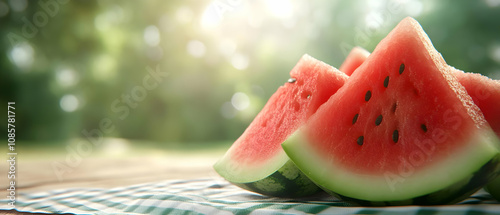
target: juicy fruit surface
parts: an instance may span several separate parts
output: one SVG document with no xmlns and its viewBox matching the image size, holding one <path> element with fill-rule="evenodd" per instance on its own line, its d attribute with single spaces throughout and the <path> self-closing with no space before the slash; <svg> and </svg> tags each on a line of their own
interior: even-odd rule
<svg viewBox="0 0 500 215">
<path fill-rule="evenodd" d="M 238 147 L 233 152 L 232 156 L 236 161 L 241 162 L 249 161 L 253 163 L 258 162 L 265 162 L 267 158 L 273 156 L 276 152 L 281 151 L 280 144 L 290 135 L 310 116 L 317 110 L 320 105 L 327 101 L 330 96 L 338 90 L 343 84 L 347 77 L 343 76 L 339 71 L 334 70 L 334 68 L 305 55 L 291 73 L 291 78 L 285 85 L 279 88 L 275 94 L 271 97 L 266 105 L 238 140 L 233 145 Z M 328 73 L 338 73 L 334 75 Z"/>
<path fill-rule="evenodd" d="M 465 88 L 467 92 L 472 98 L 474 102 L 484 114 L 484 117 L 496 134 L 500 137 L 500 111 L 498 111 L 500 108 L 500 80 L 493 80 L 480 74 L 464 72 L 455 68 L 451 68 L 455 76 L 458 80 Z M 371 53 L 360 47 L 354 47 L 351 51 L 340 68 L 340 70 L 350 76 L 366 59 Z"/>
<path fill-rule="evenodd" d="M 315 138 L 318 142 L 319 151 L 323 152 L 325 156 L 332 156 L 341 165 L 355 169 L 361 173 L 383 173 L 387 171 L 395 171 L 403 158 L 393 155 L 408 155 L 415 151 L 421 151 L 416 141 L 433 140 L 432 136 L 441 136 L 439 142 L 446 142 L 450 144 L 435 144 L 433 159 L 424 160 L 421 166 L 435 162 L 463 144 L 468 144 L 461 140 L 466 139 L 470 134 L 456 131 L 477 130 L 476 126 L 483 124 L 477 107 L 470 101 L 457 99 L 461 97 L 467 97 L 464 89 L 459 86 L 450 86 L 449 82 L 454 81 L 445 66 L 444 60 L 437 58 L 433 61 L 420 39 L 401 31 L 396 31 L 388 37 L 398 37 L 385 39 L 391 42 L 387 47 L 395 47 L 376 51 L 358 70 L 349 80 L 329 104 L 335 104 L 328 108 L 335 111 L 322 112 L 322 116 L 313 119 L 328 118 L 333 120 L 318 120 L 311 124 L 311 129 L 316 131 L 320 129 L 325 132 L 315 132 Z M 329 144 L 330 140 L 335 143 L 334 148 Z M 398 26 L 405 29 L 411 26 Z M 379 62 L 392 62 L 382 64 Z"/>
<path fill-rule="evenodd" d="M 480 74 L 474 73 L 467 73 L 457 69 L 451 68 L 455 76 L 458 80 L 465 88 L 467 92 L 472 98 L 474 102 L 480 109 L 483 113 L 485 118 L 496 133 L 500 137 L 500 80 L 493 80 Z M 340 70 L 350 76 L 366 59 L 370 53 L 367 51 L 359 47 L 354 47 L 342 65 Z"/>
<path fill-rule="evenodd" d="M 500 80 L 493 80 L 485 76 L 479 74 L 469 73 L 465 73 L 461 71 L 454 69 L 456 72 L 454 73 L 457 78 L 460 82 L 466 89 L 468 93 L 472 98 L 475 104 L 480 108 L 483 113 L 485 118 L 496 133 L 500 137 Z"/>
<path fill-rule="evenodd" d="M 262 110 L 239 138 L 233 144 L 223 158 L 216 163 L 214 167 L 218 173 L 229 181 L 239 183 L 251 182 L 262 179 L 270 175 L 282 167 L 289 160 L 280 145 L 283 142 L 300 126 L 333 94 L 342 86 L 347 78 L 345 74 L 324 63 L 309 56 L 305 55 L 293 69 L 290 73 L 291 77 L 287 83 L 279 88 L 271 97 Z"/>
<path fill-rule="evenodd" d="M 465 90 L 457 81 L 439 53 L 435 49 L 417 22 L 410 18 L 406 18 L 379 44 L 375 50 L 350 78 L 346 84 L 326 103 L 318 111 L 308 122 L 302 131 L 305 143 L 301 141 L 286 143 L 283 146 L 290 158 L 314 181 L 326 189 L 353 198 L 377 201 L 410 199 L 435 192 L 453 185 L 467 177 L 487 163 L 498 153 L 497 145 L 498 141 L 479 110 Z"/>
</svg>

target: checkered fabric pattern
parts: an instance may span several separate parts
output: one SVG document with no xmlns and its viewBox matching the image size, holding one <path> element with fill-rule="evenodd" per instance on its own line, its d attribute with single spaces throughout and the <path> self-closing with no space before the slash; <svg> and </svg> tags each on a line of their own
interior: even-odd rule
<svg viewBox="0 0 500 215">
<path fill-rule="evenodd" d="M 90 214 L 500 214 L 500 203 L 492 199 L 490 195 L 482 191 L 475 194 L 468 199 L 456 205 L 440 206 L 368 207 L 354 207 L 333 197 L 325 195 L 300 199 L 290 199 L 269 197 L 246 191 L 228 183 L 221 179 L 201 179 L 197 180 L 172 180 L 156 183 L 143 184 L 109 189 L 76 188 L 36 193 L 19 193 L 15 210 L 22 212 L 55 213 Z M 1 210 L 11 210 L 7 206 L 7 200 L 0 200 Z"/>
</svg>

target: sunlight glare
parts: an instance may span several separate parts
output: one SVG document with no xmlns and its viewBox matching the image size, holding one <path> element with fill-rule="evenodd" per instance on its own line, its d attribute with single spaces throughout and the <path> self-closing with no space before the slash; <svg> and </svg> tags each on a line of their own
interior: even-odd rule
<svg viewBox="0 0 500 215">
<path fill-rule="evenodd" d="M 293 7 L 292 3 L 288 0 L 271 0 L 269 1 L 265 1 L 266 4 L 268 8 L 272 15 L 276 16 L 276 17 L 284 19 L 289 18 L 293 15 Z"/>
<path fill-rule="evenodd" d="M 200 23 L 202 27 L 206 29 L 211 28 L 213 28 L 219 26 L 222 20 L 222 17 L 216 13 L 213 9 L 212 4 L 210 4 L 205 10 L 202 15 L 201 18 Z"/>
</svg>

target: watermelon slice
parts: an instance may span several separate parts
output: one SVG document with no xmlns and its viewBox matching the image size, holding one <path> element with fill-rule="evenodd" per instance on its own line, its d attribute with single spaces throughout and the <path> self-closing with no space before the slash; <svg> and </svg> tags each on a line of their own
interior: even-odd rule
<svg viewBox="0 0 500 215">
<path fill-rule="evenodd" d="M 294 197 L 310 195 L 321 190 L 296 168 L 281 148 L 281 144 L 305 122 L 333 94 L 344 84 L 348 77 L 336 69 L 305 54 L 290 73 L 291 78 L 272 95 L 265 106 L 245 131 L 233 144 L 223 157 L 214 165 L 214 169 L 227 180 L 245 189 L 271 196 L 279 196 Z"/>
<path fill-rule="evenodd" d="M 296 134 L 282 145 L 287 155 L 310 179 L 327 191 L 349 201 L 364 205 L 448 204 L 462 200 L 483 186 L 498 173 L 500 142 L 463 86 L 456 80 L 452 70 L 436 50 L 417 21 L 411 18 L 404 18 L 390 34 L 379 43 L 374 51 L 347 81 L 344 86 L 325 103 Z"/>
<path fill-rule="evenodd" d="M 368 51 L 360 47 L 354 47 L 350 52 L 340 67 L 339 70 L 343 72 L 350 77 L 356 68 L 357 68 L 363 63 L 370 54 Z"/>
<path fill-rule="evenodd" d="M 454 74 L 458 80 L 465 88 L 468 93 L 472 98 L 475 104 L 480 108 L 483 113 L 485 118 L 496 133 L 500 138 L 500 111 L 498 111 L 500 107 L 500 80 L 493 80 L 480 74 L 474 73 L 467 73 L 457 69 L 452 68 Z M 366 59 L 370 53 L 361 47 L 354 47 L 351 51 L 346 59 L 340 68 L 340 70 L 350 76 Z"/>
<path fill-rule="evenodd" d="M 475 104 L 480 108 L 483 113 L 485 118 L 496 133 L 500 138 L 500 80 L 493 80 L 487 77 L 480 74 L 472 73 L 466 73 L 456 69 L 452 69 L 455 71 L 454 74 L 462 85 L 464 86 L 468 93 L 472 98 Z"/>
</svg>

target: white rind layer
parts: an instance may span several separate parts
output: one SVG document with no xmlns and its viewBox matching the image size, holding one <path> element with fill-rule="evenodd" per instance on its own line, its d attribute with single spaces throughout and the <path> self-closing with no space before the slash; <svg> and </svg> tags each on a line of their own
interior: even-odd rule
<svg viewBox="0 0 500 215">
<path fill-rule="evenodd" d="M 269 159 L 265 162 L 256 162 L 254 161 L 245 163 L 240 161 L 236 162 L 231 158 L 232 150 L 230 149 L 224 156 L 224 157 L 217 162 L 214 167 L 218 174 L 225 178 L 227 180 L 234 183 L 248 183 L 257 181 L 265 178 L 269 176 L 281 168 L 289 159 L 285 152 L 283 150 L 279 150 L 276 155 Z"/>
</svg>

